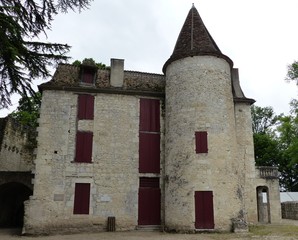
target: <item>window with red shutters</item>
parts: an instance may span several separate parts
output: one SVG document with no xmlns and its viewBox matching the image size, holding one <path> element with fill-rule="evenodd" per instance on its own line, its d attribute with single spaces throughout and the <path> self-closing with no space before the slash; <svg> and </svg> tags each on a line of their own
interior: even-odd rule
<svg viewBox="0 0 298 240">
<path fill-rule="evenodd" d="M 142 173 L 160 173 L 160 134 L 156 134 L 142 133 L 140 131 L 139 136 L 139 156 L 140 160 L 139 165 L 139 172 Z"/>
<path fill-rule="evenodd" d="M 84 83 L 93 84 L 94 84 L 95 72 L 95 70 L 91 68 L 90 69 L 88 68 L 84 68 L 82 71 L 81 81 Z"/>
<path fill-rule="evenodd" d="M 151 99 L 141 98 L 140 101 L 140 131 L 157 132 L 161 131 L 160 130 L 160 101 L 157 99 Z"/>
<path fill-rule="evenodd" d="M 89 214 L 90 196 L 90 184 L 88 183 L 77 183 L 76 182 L 75 187 L 74 206 L 73 213 L 76 214 Z"/>
<path fill-rule="evenodd" d="M 157 99 L 152 99 L 140 98 L 140 116 L 139 139 L 139 173 L 160 173 L 160 101 Z"/>
<path fill-rule="evenodd" d="M 78 119 L 81 120 L 85 119 L 86 120 L 93 120 L 94 118 L 94 96 L 86 94 L 82 94 L 78 95 Z"/>
<path fill-rule="evenodd" d="M 80 162 L 91 163 L 92 157 L 92 153 L 93 137 L 93 133 L 91 132 L 86 132 L 78 131 L 76 135 L 76 149 L 75 162 Z"/>
<path fill-rule="evenodd" d="M 208 153 L 208 147 L 207 136 L 207 132 L 205 131 L 197 131 L 199 132 L 195 132 L 195 137 L 196 149 L 196 153 Z"/>
</svg>

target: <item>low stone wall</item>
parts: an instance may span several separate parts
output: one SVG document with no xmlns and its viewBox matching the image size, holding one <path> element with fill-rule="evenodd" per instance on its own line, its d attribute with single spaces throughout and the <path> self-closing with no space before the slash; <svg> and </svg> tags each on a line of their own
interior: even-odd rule
<svg viewBox="0 0 298 240">
<path fill-rule="evenodd" d="M 282 213 L 282 218 L 287 219 L 289 219 L 298 220 L 298 202 L 296 201 L 294 202 L 285 202 L 281 203 Z"/>
</svg>

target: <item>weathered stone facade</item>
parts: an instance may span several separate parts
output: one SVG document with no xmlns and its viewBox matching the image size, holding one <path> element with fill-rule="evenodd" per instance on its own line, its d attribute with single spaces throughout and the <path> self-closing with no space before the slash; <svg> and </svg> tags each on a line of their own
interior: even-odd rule
<svg viewBox="0 0 298 240">
<path fill-rule="evenodd" d="M 287 219 L 289 219 L 298 220 L 298 202 L 292 201 L 294 202 L 285 202 L 281 203 L 282 213 L 282 218 Z"/>
<path fill-rule="evenodd" d="M 245 97 L 240 87 L 237 69 L 233 69 L 233 63 L 228 57 L 222 54 L 202 22 L 196 9 L 192 8 L 181 31 L 173 54 L 163 67 L 165 75 L 128 71 L 124 71 L 124 60 L 112 59 L 110 70 L 97 70 L 84 81 L 84 66 L 59 65 L 52 80 L 39 86 L 43 93 L 38 130 L 38 142 L 35 171 L 34 194 L 25 205 L 24 233 L 39 234 L 55 232 L 102 231 L 107 229 L 107 219 L 114 216 L 116 220 L 116 230 L 131 230 L 148 225 L 155 225 L 169 231 L 180 231 L 191 232 L 203 230 L 218 231 L 240 231 L 247 230 L 247 224 L 259 222 L 262 203 L 256 196 L 266 190 L 269 202 L 266 206 L 267 217 L 260 220 L 275 222 L 280 220 L 280 210 L 278 184 L 278 176 L 271 174 L 263 176 L 260 169 L 255 170 L 250 108 L 254 100 Z M 158 203 L 158 218 L 151 224 L 142 222 L 141 197 L 145 188 L 146 197 Z M 144 135 L 147 145 L 153 145 L 157 148 L 146 152 L 149 156 L 157 151 L 159 167 L 147 172 L 142 170 L 140 160 L 144 145 L 140 141 Z M 76 201 L 78 184 L 84 184 L 90 189 L 87 208 L 78 214 L 76 208 Z M 146 117 L 151 119 L 145 127 L 142 125 L 144 110 L 141 106 L 143 99 L 158 100 L 158 110 L 153 106 Z M 81 162 L 76 159 L 81 145 L 91 140 L 92 144 L 87 148 L 91 150 L 91 162 Z M 95 113 L 81 120 L 80 98 L 83 94 L 91 98 L 92 109 L 83 110 Z M 208 207 L 207 218 L 199 213 L 200 205 Z M 86 133 L 89 140 L 79 141 L 78 133 Z M 204 145 L 198 136 L 205 136 Z M 155 143 L 152 139 L 158 139 L 158 147 Z"/>
<path fill-rule="evenodd" d="M 32 181 L 33 176 L 32 171 L 34 167 L 34 157 L 35 139 L 36 135 L 35 130 L 21 125 L 15 120 L 9 117 L 0 119 L 0 227 L 22 227 L 23 223 L 23 216 L 24 209 L 23 204 L 24 200 L 27 200 L 32 193 L 33 186 Z"/>
<path fill-rule="evenodd" d="M 33 152 L 35 147 L 35 130 L 27 127 L 20 124 L 12 118 L 7 117 L 1 119 L 0 126 L 1 130 L 0 143 L 0 171 L 30 172 L 33 168 Z"/>
</svg>

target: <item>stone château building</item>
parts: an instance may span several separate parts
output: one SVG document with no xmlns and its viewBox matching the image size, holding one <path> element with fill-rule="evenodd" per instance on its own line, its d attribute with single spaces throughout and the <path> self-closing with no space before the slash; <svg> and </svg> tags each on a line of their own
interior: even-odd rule
<svg viewBox="0 0 298 240">
<path fill-rule="evenodd" d="M 62 64 L 58 66 L 52 80 L 39 86 L 43 94 L 38 131 L 38 144 L 35 163 L 34 190 L 30 200 L 25 202 L 24 233 L 39 233 L 114 230 L 130 230 L 149 226 L 171 231 L 183 231 L 190 232 L 204 230 L 221 231 L 246 229 L 248 223 L 265 222 L 276 222 L 280 220 L 280 208 L 278 178 L 276 169 L 255 167 L 250 106 L 255 102 L 243 94 L 239 83 L 238 70 L 233 68 L 233 61 L 222 53 L 205 26 L 196 8 L 191 7 L 176 43 L 173 53 L 163 66 L 163 74 L 154 74 L 124 70 L 124 59 L 111 59 L 111 69 L 101 70 L 92 65 L 84 64 L 80 67 Z M 264 191 L 267 197 L 263 200 Z"/>
</svg>

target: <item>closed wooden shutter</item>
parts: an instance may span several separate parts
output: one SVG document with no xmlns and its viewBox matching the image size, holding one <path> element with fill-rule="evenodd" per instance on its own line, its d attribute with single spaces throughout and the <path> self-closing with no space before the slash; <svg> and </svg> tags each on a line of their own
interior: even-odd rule
<svg viewBox="0 0 298 240">
<path fill-rule="evenodd" d="M 91 132 L 84 132 L 78 131 L 76 135 L 76 151 L 75 162 L 83 162 L 90 163 L 92 159 L 92 153 L 93 137 L 93 133 Z"/>
<path fill-rule="evenodd" d="M 139 136 L 139 172 L 142 173 L 160 173 L 160 134 L 141 133 L 140 131 Z"/>
<path fill-rule="evenodd" d="M 139 125 L 140 123 L 139 132 L 139 173 L 160 173 L 160 101 L 157 99 L 152 99 L 140 98 L 140 114 Z"/>
<path fill-rule="evenodd" d="M 140 131 L 157 132 L 161 131 L 160 130 L 160 103 L 158 99 L 151 99 L 141 98 L 140 101 Z"/>
<path fill-rule="evenodd" d="M 89 120 L 93 120 L 94 118 L 94 96 L 86 94 L 80 94 L 78 97 L 78 119 L 81 120 L 85 119 Z"/>
<path fill-rule="evenodd" d="M 82 72 L 82 82 L 90 84 L 93 84 L 94 82 L 95 70 L 86 68 L 84 68 Z"/>
<path fill-rule="evenodd" d="M 196 153 L 208 153 L 208 147 L 207 136 L 207 132 L 205 131 L 198 131 L 200 132 L 195 132 L 196 149 Z"/>
<path fill-rule="evenodd" d="M 195 228 L 198 229 L 214 229 L 214 222 L 213 201 L 213 195 L 212 191 L 196 191 L 195 194 Z"/>
<path fill-rule="evenodd" d="M 75 187 L 74 206 L 73 213 L 76 214 L 89 214 L 90 196 L 90 184 L 88 183 L 77 183 L 76 182 Z"/>
</svg>

